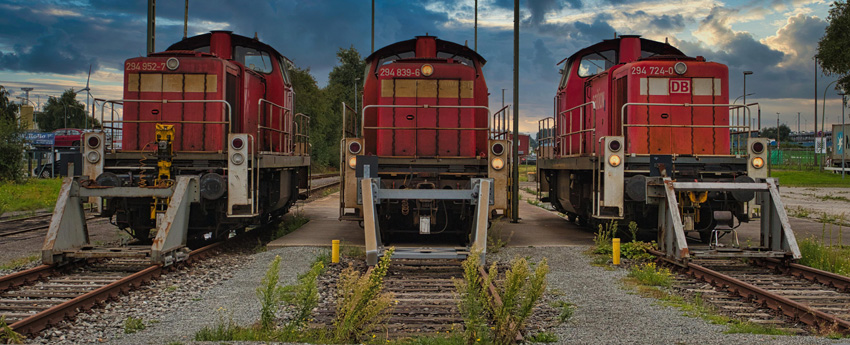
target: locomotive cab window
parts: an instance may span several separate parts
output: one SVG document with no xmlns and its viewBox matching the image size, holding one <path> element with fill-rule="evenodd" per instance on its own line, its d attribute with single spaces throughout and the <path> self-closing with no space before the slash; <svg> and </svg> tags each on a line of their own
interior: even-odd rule
<svg viewBox="0 0 850 345">
<path fill-rule="evenodd" d="M 606 71 L 616 64 L 616 50 L 607 50 L 600 52 L 594 52 L 582 57 L 578 67 L 578 75 L 581 77 L 589 77 Z"/>
<path fill-rule="evenodd" d="M 267 74 L 272 72 L 273 70 L 271 59 L 268 53 L 251 48 L 237 46 L 235 50 L 235 60 L 241 62 L 245 67 L 254 71 Z"/>
<path fill-rule="evenodd" d="M 461 64 L 469 66 L 473 66 L 473 61 L 467 57 L 459 55 L 453 53 L 443 52 L 438 52 L 437 54 L 437 58 L 444 59 L 452 59 L 456 62 L 458 62 Z"/>
</svg>

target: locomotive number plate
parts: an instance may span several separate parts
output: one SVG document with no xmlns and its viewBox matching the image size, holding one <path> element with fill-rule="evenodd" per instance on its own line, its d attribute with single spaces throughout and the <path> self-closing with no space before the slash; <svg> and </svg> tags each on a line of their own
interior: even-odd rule
<svg viewBox="0 0 850 345">
<path fill-rule="evenodd" d="M 631 68 L 631 74 L 638 74 L 638 75 L 642 74 L 646 75 L 647 74 L 651 75 L 670 74 L 674 74 L 674 70 L 673 66 L 666 67 L 652 66 L 636 66 Z"/>
<path fill-rule="evenodd" d="M 125 66 L 125 71 L 161 71 L 166 69 L 166 62 L 157 63 L 159 62 L 128 62 Z"/>
<path fill-rule="evenodd" d="M 379 76 L 384 77 L 418 77 L 422 75 L 420 68 L 381 68 L 380 71 Z"/>
</svg>

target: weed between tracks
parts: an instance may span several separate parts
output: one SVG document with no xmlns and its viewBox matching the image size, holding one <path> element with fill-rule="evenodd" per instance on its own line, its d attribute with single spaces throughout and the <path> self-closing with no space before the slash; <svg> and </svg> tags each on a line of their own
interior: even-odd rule
<svg viewBox="0 0 850 345">
<path fill-rule="evenodd" d="M 0 270 L 10 270 L 25 266 L 31 263 L 41 259 L 41 255 L 30 255 L 30 256 L 14 259 L 0 265 Z"/>
<path fill-rule="evenodd" d="M 542 297 L 546 286 L 546 279 L 549 269 L 546 259 L 540 261 L 532 272 L 532 265 L 525 258 L 513 259 L 510 268 L 505 273 L 503 282 L 494 280 L 499 276 L 496 264 L 491 265 L 487 278 L 482 277 L 478 269 L 481 264 L 479 253 L 473 253 L 463 262 L 464 278 L 454 281 L 461 297 L 459 308 L 464 321 L 463 344 L 495 344 L 502 345 L 512 344 L 527 322 L 537 301 Z M 495 285 L 498 294 L 501 298 L 501 304 L 497 303 L 488 293 L 489 284 Z"/>
<path fill-rule="evenodd" d="M 355 343 L 363 340 L 388 318 L 388 312 L 394 303 L 392 294 L 383 292 L 383 279 L 389 267 L 392 249 L 389 249 L 369 275 L 361 274 L 350 266 L 341 272 L 336 292 L 337 306 L 333 329 L 311 328 L 309 324 L 312 319 L 312 312 L 319 304 L 317 278 L 325 269 L 331 259 L 326 255 L 320 256 L 309 271 L 299 276 L 296 284 L 284 287 L 279 286 L 279 268 L 281 259 L 278 255 L 272 262 L 257 292 L 261 305 L 259 323 L 248 327 L 240 326 L 234 323 L 231 317 L 225 317 L 226 310 L 220 308 L 218 322 L 214 325 L 205 327 L 196 333 L 195 341 L 258 341 L 328 343 Z M 284 303 L 291 316 L 279 326 L 278 312 Z"/>
</svg>

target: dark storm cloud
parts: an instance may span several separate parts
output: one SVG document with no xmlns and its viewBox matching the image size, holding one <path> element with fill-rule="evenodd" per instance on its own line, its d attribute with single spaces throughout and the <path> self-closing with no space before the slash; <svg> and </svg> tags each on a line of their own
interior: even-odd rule
<svg viewBox="0 0 850 345">
<path fill-rule="evenodd" d="M 90 64 L 95 69 L 99 67 L 96 59 L 84 56 L 70 40 L 70 36 L 63 31 L 57 30 L 40 37 L 35 45 L 28 47 L 19 44 L 14 46 L 14 52 L 8 53 L 0 53 L 0 69 L 14 71 L 34 71 L 48 73 L 71 74 L 87 71 Z"/>
<path fill-rule="evenodd" d="M 538 39 L 534 41 L 534 48 L 531 60 L 537 76 L 544 80 L 558 80 L 557 74 L 551 72 L 556 62 L 552 52 L 547 47 L 542 39 Z"/>
</svg>

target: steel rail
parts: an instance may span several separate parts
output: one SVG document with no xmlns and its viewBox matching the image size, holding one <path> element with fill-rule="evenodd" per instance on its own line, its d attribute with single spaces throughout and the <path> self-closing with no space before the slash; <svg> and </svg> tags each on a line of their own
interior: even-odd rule
<svg viewBox="0 0 850 345">
<path fill-rule="evenodd" d="M 71 317 L 82 311 L 90 309 L 96 305 L 110 299 L 115 298 L 157 278 L 161 275 L 164 268 L 160 265 L 152 265 L 140 271 L 67 301 L 35 314 L 25 319 L 13 323 L 9 327 L 16 332 L 23 334 L 35 334 L 51 325 L 59 322 L 67 317 Z M 54 274 L 57 268 L 55 265 L 42 265 L 35 268 L 0 278 L 0 286 L 10 287 L 14 284 L 23 284 L 33 281 L 33 277 L 38 277 L 47 274 Z M 206 257 L 212 250 L 225 242 L 218 242 L 190 252 L 187 259 L 182 263 L 186 263 Z"/>
<path fill-rule="evenodd" d="M 735 278 L 687 261 L 681 262 L 665 258 L 665 254 L 659 251 L 649 250 L 648 252 L 662 260 L 681 267 L 685 273 L 705 282 L 756 303 L 767 307 L 793 319 L 814 327 L 829 326 L 837 327 L 843 333 L 850 333 L 850 322 L 790 299 L 771 292 Z"/>
<path fill-rule="evenodd" d="M 799 278 L 834 288 L 842 292 L 846 292 L 850 293 L 850 277 L 845 276 L 795 263 L 785 263 L 779 260 L 772 258 L 763 258 L 755 261 L 756 264 Z"/>
</svg>

